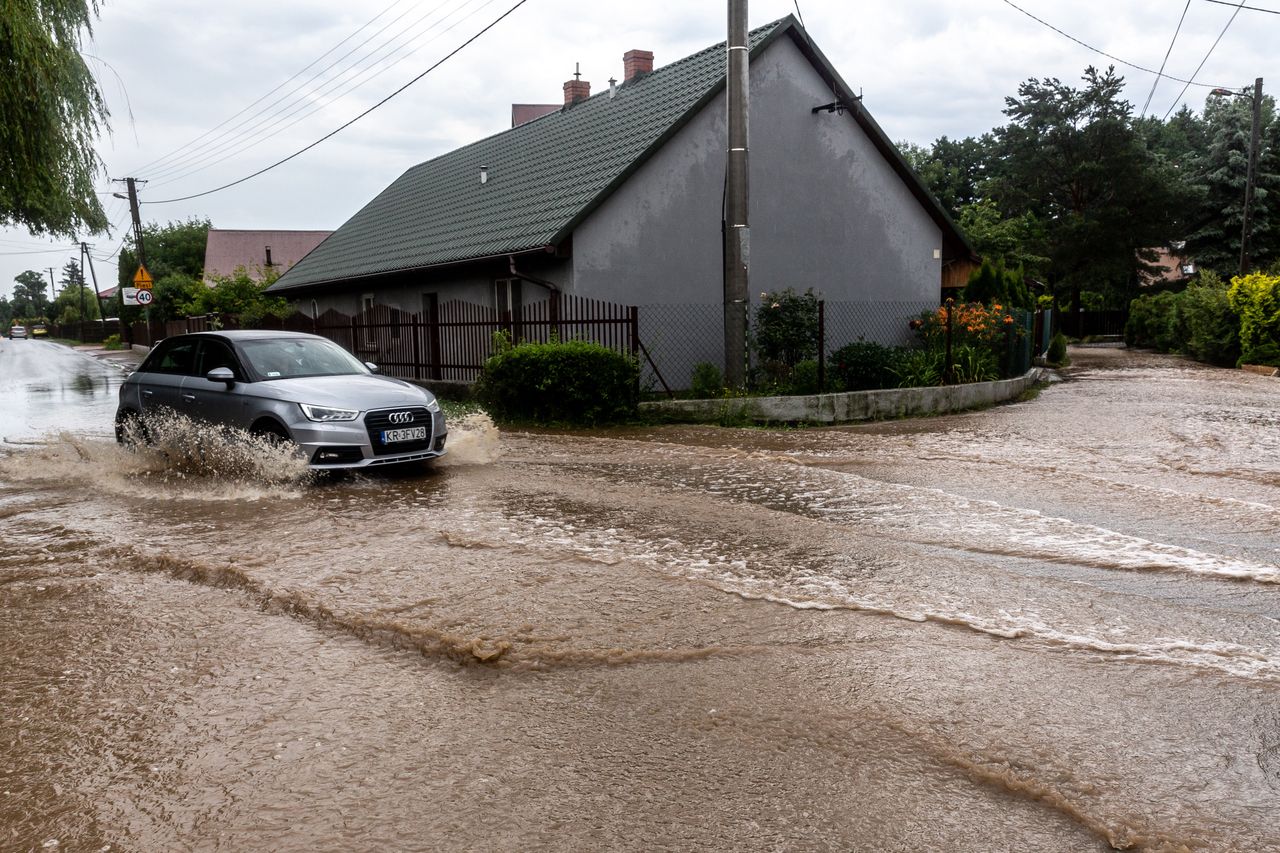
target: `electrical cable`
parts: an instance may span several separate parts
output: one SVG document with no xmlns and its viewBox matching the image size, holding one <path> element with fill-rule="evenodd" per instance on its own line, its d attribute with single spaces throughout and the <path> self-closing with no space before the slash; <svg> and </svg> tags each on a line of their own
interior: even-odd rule
<svg viewBox="0 0 1280 853">
<path fill-rule="evenodd" d="M 404 0 L 395 0 L 391 4 L 349 35 L 323 53 L 307 65 L 251 103 L 208 130 L 172 151 L 133 170 L 134 174 L 143 172 L 158 164 L 166 161 L 225 125 L 260 103 L 301 75 L 369 26 Z M 342 57 L 324 68 L 310 79 L 325 72 L 342 59 Z"/>
<path fill-rule="evenodd" d="M 236 138 L 224 143 L 185 167 L 174 166 L 150 176 L 156 187 L 173 183 L 246 151 L 277 135 L 327 107 L 343 96 L 358 89 L 407 60 L 424 47 L 452 31 L 468 19 L 498 1 L 484 0 L 483 4 L 420 45 L 413 46 L 411 42 L 396 47 L 390 54 L 361 69 L 357 77 L 346 81 L 336 78 L 310 94 L 312 98 L 325 96 L 324 100 L 313 102 L 303 99 L 285 111 L 274 114 L 257 125 L 259 129 L 246 139 Z M 470 0 L 448 14 L 451 15 L 480 0 Z M 376 67 L 406 50 L 408 52 L 381 68 Z M 346 88 L 330 95 L 331 89 L 349 83 Z M 344 75 L 358 66 L 352 66 Z M 428 32 L 437 24 L 423 31 Z M 291 118 L 286 124 L 279 123 Z"/>
<path fill-rule="evenodd" d="M 1146 111 L 1150 104 L 1167 63 L 1169 57 L 1180 32 L 1181 27 L 1191 4 L 1191 0 L 1187 0 L 1185 6 L 1167 50 L 1156 77 L 1153 81 L 1152 86 L 1145 103 L 1139 114 L 1140 117 L 1145 116 Z"/>
<path fill-rule="evenodd" d="M 1191 76 L 1191 81 L 1194 79 L 1215 50 L 1222 38 L 1230 27 L 1241 10 L 1243 3 L 1239 3 L 1235 8 L 1230 18 L 1198 66 L 1196 70 Z M 1182 90 L 1165 114 L 1161 121 L 1166 120 L 1180 102 L 1188 87 L 1191 83 L 1187 81 Z M 1213 87 L 1217 88 L 1231 88 L 1229 87 Z"/>
<path fill-rule="evenodd" d="M 165 204 L 188 200 L 212 194 L 232 187 L 261 175 L 297 157 L 331 138 L 384 105 L 467 47 L 525 4 L 529 0 L 519 0 L 514 5 L 448 54 L 378 102 L 332 131 L 297 151 L 278 161 L 237 180 L 203 192 L 177 198 L 144 202 L 148 204 Z"/>
<path fill-rule="evenodd" d="M 406 10 L 348 51 L 319 70 L 275 101 L 263 107 L 211 139 L 184 153 L 180 149 L 153 163 L 171 161 L 158 170 L 150 169 L 149 174 L 153 180 L 166 177 L 242 143 L 245 134 L 260 136 L 274 125 L 283 111 L 290 110 L 294 112 L 312 102 L 316 95 L 342 84 L 343 78 L 357 71 L 362 71 L 385 60 L 377 56 L 403 36 L 446 6 L 450 0 L 444 0 L 399 30 L 330 79 L 316 83 L 322 76 L 349 58 L 411 13 L 413 9 Z M 262 101 L 315 64 L 403 0 L 399 0 L 309 65 L 256 101 L 218 126 L 222 126 Z M 392 55 L 403 47 L 398 45 L 392 51 Z M 246 150 L 251 145 L 244 145 L 240 150 Z M 162 183 L 172 183 L 172 178 Z"/>
<path fill-rule="evenodd" d="M 1120 58 L 1097 48 L 1075 37 L 1024 9 L 1009 0 L 1000 0 L 1026 16 L 1083 47 L 1116 62 L 1143 72 L 1156 75 L 1177 82 L 1209 88 L 1219 88 L 1212 84 L 1198 83 L 1164 74 Z"/>
<path fill-rule="evenodd" d="M 1235 7 L 1246 10 L 1280 15 L 1280 10 L 1275 10 L 1258 7 L 1249 6 L 1228 2 L 1228 0 L 1206 0 L 1208 2 Z"/>
</svg>

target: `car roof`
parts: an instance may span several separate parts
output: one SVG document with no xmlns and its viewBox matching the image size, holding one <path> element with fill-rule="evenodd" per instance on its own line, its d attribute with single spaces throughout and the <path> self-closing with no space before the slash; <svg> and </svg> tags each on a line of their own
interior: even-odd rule
<svg viewBox="0 0 1280 853">
<path fill-rule="evenodd" d="M 213 337 L 235 342 L 251 340 L 276 339 L 312 339 L 329 340 L 320 336 L 307 333 L 287 331 L 269 330 L 223 330 L 214 332 L 196 332 L 174 337 Z"/>
</svg>

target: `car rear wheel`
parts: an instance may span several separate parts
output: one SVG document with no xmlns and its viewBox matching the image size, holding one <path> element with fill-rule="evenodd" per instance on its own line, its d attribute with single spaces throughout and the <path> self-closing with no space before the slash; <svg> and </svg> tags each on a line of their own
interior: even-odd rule
<svg viewBox="0 0 1280 853">
<path fill-rule="evenodd" d="M 149 437 L 144 420 L 138 412 L 130 411 L 125 411 L 117 414 L 115 421 L 115 433 L 117 442 L 123 445 L 134 446 L 141 444 L 149 443 Z"/>
</svg>

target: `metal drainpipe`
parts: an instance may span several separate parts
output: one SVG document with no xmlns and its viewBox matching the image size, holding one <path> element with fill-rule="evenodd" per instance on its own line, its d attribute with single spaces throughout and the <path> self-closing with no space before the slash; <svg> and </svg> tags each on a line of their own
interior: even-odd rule
<svg viewBox="0 0 1280 853">
<path fill-rule="evenodd" d="M 560 297 L 562 292 L 559 286 L 552 282 L 527 275 L 517 269 L 514 255 L 508 255 L 509 269 L 512 276 L 544 287 L 548 290 L 550 295 L 549 306 L 549 336 L 553 333 L 556 339 L 561 339 L 560 312 Z"/>
</svg>

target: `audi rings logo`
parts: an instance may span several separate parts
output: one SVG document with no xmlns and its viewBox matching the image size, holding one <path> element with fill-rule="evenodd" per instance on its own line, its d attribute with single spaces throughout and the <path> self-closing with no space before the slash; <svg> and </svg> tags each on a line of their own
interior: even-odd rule
<svg viewBox="0 0 1280 853">
<path fill-rule="evenodd" d="M 400 425 L 412 423 L 414 420 L 414 414 L 409 411 L 397 411 L 389 414 L 388 419 L 390 423 Z"/>
</svg>

